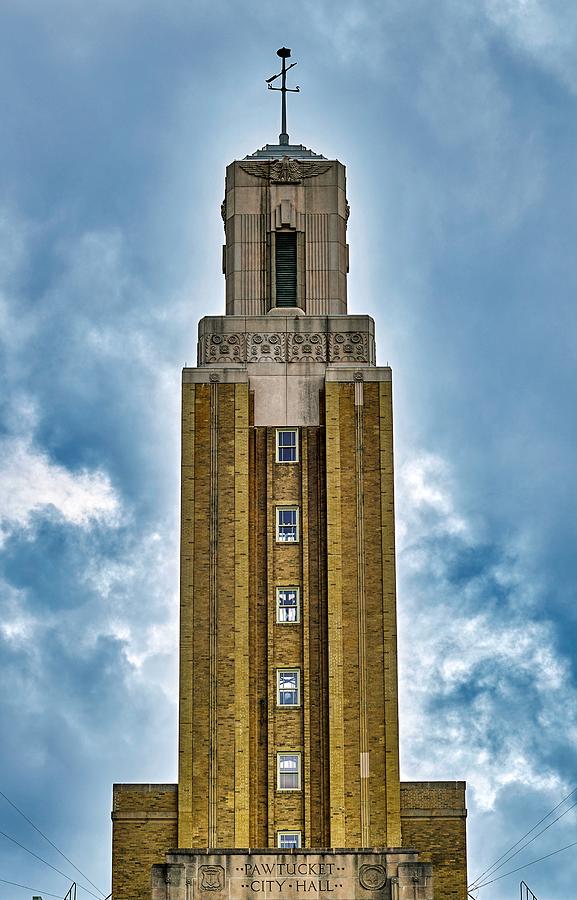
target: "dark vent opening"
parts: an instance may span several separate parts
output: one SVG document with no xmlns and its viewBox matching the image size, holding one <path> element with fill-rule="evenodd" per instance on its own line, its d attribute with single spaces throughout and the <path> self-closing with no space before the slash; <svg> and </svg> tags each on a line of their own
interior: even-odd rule
<svg viewBox="0 0 577 900">
<path fill-rule="evenodd" d="M 275 257 L 276 267 L 276 306 L 281 307 L 297 307 L 297 282 L 296 261 L 297 257 L 296 238 L 296 233 L 276 232 L 276 253 Z"/>
</svg>

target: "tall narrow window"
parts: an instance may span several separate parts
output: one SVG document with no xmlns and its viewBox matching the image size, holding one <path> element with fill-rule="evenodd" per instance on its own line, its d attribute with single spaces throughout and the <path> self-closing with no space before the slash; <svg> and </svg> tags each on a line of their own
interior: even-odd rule
<svg viewBox="0 0 577 900">
<path fill-rule="evenodd" d="M 277 232 L 275 236 L 276 296 L 276 307 L 297 307 L 297 257 L 296 232 Z"/>
<path fill-rule="evenodd" d="M 276 536 L 277 542 L 297 543 L 299 539 L 299 511 L 298 507 L 277 507 L 276 512 L 277 521 Z"/>
<path fill-rule="evenodd" d="M 296 707 L 300 705 L 300 669 L 279 669 L 277 672 L 277 705 L 282 706 Z"/>
<path fill-rule="evenodd" d="M 298 587 L 277 587 L 276 591 L 277 609 L 276 621 L 281 624 L 288 623 L 296 623 L 300 622 L 300 591 Z"/>
<path fill-rule="evenodd" d="M 298 429 L 294 428 L 276 429 L 276 462 L 280 463 L 287 462 L 298 462 L 299 457 L 298 450 Z"/>
<path fill-rule="evenodd" d="M 301 790 L 301 753 L 279 752 L 277 755 L 277 789 L 280 791 Z"/>
</svg>

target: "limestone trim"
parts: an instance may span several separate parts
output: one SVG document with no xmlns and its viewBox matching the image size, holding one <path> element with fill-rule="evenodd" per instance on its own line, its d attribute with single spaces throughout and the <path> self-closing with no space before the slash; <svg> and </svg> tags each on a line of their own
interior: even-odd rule
<svg viewBox="0 0 577 900">
<path fill-rule="evenodd" d="M 428 808 L 402 809 L 402 818 L 430 819 L 431 818 L 457 818 L 461 819 L 467 817 L 467 810 L 464 808 L 446 808 L 434 809 Z"/>
<path fill-rule="evenodd" d="M 121 812 L 113 812 L 111 815 L 112 821 L 125 821 L 123 820 L 140 821 L 144 822 L 153 820 L 172 821 L 176 821 L 177 817 L 176 810 L 174 813 L 170 813 L 159 811 L 125 811 Z"/>
</svg>

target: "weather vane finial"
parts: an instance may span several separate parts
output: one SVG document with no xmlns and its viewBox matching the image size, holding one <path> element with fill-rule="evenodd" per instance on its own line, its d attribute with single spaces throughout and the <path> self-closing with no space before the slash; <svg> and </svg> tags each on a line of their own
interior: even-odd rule
<svg viewBox="0 0 577 900">
<path fill-rule="evenodd" d="M 298 63 L 293 63 L 287 67 L 285 60 L 291 56 L 291 50 L 287 48 L 283 47 L 277 51 L 277 55 L 282 59 L 282 67 L 281 72 L 265 80 L 269 90 L 276 90 L 282 92 L 282 97 L 281 132 L 279 136 L 279 144 L 284 145 L 289 145 L 289 136 L 287 132 L 286 115 L 286 92 L 300 92 L 299 86 L 293 89 L 286 88 L 286 72 Z M 272 82 L 279 78 L 282 78 L 281 87 L 273 87 Z"/>
</svg>

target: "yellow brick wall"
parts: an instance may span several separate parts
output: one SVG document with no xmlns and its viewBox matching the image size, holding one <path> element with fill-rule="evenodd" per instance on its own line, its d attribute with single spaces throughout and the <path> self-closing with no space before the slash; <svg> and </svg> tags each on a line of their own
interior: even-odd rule
<svg viewBox="0 0 577 900">
<path fill-rule="evenodd" d="M 421 860 L 433 862 L 434 900 L 467 900 L 467 889 L 465 782 L 401 782 L 401 793 L 402 847 L 418 849 L 421 853 Z"/>
<path fill-rule="evenodd" d="M 180 701 L 179 846 L 206 847 L 212 842 L 209 830 L 210 757 L 213 753 L 214 846 L 274 846 L 279 829 L 301 829 L 305 846 L 395 846 L 430 842 L 443 884 L 455 853 L 464 853 L 464 819 L 440 815 L 441 787 L 419 787 L 420 808 L 405 785 L 401 839 L 398 739 L 392 418 L 391 381 L 357 382 L 326 382 L 323 425 L 300 429 L 300 463 L 284 465 L 275 463 L 275 429 L 252 426 L 252 400 L 246 383 L 183 385 L 181 682 Z M 276 788 L 276 754 L 282 750 L 299 750 L 306 779 L 300 792 L 279 792 Z M 301 706 L 295 710 L 276 706 L 276 670 L 284 665 L 301 669 Z M 293 584 L 301 586 L 301 625 L 276 624 L 276 586 Z M 300 509 L 301 535 L 298 545 L 276 544 L 276 506 L 295 503 Z M 366 781 L 361 778 L 361 752 L 364 745 Z"/>
<path fill-rule="evenodd" d="M 245 846 L 249 845 L 250 734 L 249 711 L 249 510 L 248 445 L 249 396 L 247 383 L 183 384 L 182 421 L 181 632 L 180 643 L 179 846 Z"/>
<path fill-rule="evenodd" d="M 113 790 L 112 879 L 112 894 L 115 900 L 150 900 L 151 865 L 164 862 L 166 852 L 176 847 L 178 842 L 177 825 L 177 785 L 115 784 Z"/>
<path fill-rule="evenodd" d="M 360 382 L 351 381 L 330 382 L 326 385 L 327 499 L 328 521 L 328 615 L 331 827 L 330 840 L 331 846 L 399 846 L 400 839 L 397 687 L 396 664 L 396 610 L 394 553 L 394 521 L 391 382 Z"/>
</svg>

